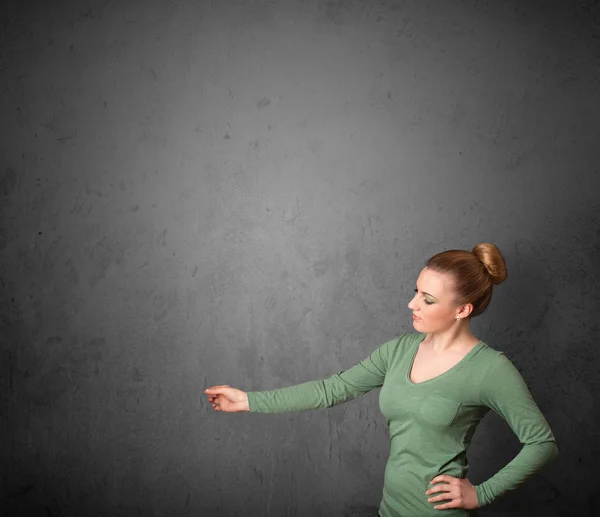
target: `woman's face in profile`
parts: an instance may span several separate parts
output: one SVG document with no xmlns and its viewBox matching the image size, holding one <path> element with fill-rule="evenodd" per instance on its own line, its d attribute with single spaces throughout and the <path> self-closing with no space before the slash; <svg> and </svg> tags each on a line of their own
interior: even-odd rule
<svg viewBox="0 0 600 517">
<path fill-rule="evenodd" d="M 428 333 L 446 329 L 455 322 L 457 307 L 453 305 L 452 279 L 448 275 L 431 270 L 426 267 L 421 272 L 416 281 L 415 295 L 408 305 L 413 314 L 413 325 L 417 331 Z"/>
</svg>

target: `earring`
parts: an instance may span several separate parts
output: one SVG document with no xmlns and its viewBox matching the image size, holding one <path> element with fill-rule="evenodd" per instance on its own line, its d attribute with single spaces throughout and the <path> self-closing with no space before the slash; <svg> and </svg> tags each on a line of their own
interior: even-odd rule
<svg viewBox="0 0 600 517">
<path fill-rule="evenodd" d="M 457 321 L 460 320 L 460 317 L 457 317 L 456 319 Z"/>
</svg>

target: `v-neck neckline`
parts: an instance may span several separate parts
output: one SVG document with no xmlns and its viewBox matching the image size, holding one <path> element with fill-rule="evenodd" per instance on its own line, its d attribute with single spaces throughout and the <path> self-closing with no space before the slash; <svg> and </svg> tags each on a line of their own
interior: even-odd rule
<svg viewBox="0 0 600 517">
<path fill-rule="evenodd" d="M 410 377 L 415 360 L 421 344 L 427 336 L 426 332 L 422 338 L 418 341 L 412 354 L 406 374 L 406 379 L 409 384 L 413 386 L 418 386 L 430 383 L 443 377 L 455 370 L 462 364 L 464 364 L 484 343 L 480 340 L 476 343 L 462 359 L 454 365 L 440 374 L 424 381 L 418 382 L 413 382 Z"/>
</svg>

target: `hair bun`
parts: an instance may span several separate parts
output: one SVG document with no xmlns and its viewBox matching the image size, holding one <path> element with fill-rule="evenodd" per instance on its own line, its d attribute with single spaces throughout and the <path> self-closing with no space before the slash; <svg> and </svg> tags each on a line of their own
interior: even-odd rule
<svg viewBox="0 0 600 517">
<path fill-rule="evenodd" d="M 503 282 L 507 277 L 507 270 L 505 261 L 499 249 L 493 244 L 484 242 L 476 245 L 472 250 L 473 254 L 483 263 L 491 278 L 492 284 L 497 285 Z"/>
</svg>

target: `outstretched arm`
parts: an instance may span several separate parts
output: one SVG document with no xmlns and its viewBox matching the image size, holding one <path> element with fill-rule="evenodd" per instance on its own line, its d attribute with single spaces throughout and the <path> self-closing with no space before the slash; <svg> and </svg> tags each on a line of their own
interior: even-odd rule
<svg viewBox="0 0 600 517">
<path fill-rule="evenodd" d="M 250 412 L 275 413 L 327 408 L 340 404 L 364 394 L 383 385 L 388 366 L 388 362 L 400 338 L 396 338 L 381 345 L 366 358 L 349 369 L 341 371 L 328 378 L 320 380 L 315 380 L 292 386 L 266 391 L 251 391 L 247 393 Z"/>
<path fill-rule="evenodd" d="M 487 505 L 510 490 L 514 490 L 556 458 L 558 451 L 555 438 L 545 418 L 537 405 L 520 373 L 513 364 L 505 355 L 501 353 L 484 377 L 480 390 L 480 400 L 482 404 L 492 409 L 505 420 L 524 446 L 516 457 L 489 479 L 475 487 L 480 506 Z"/>
</svg>

